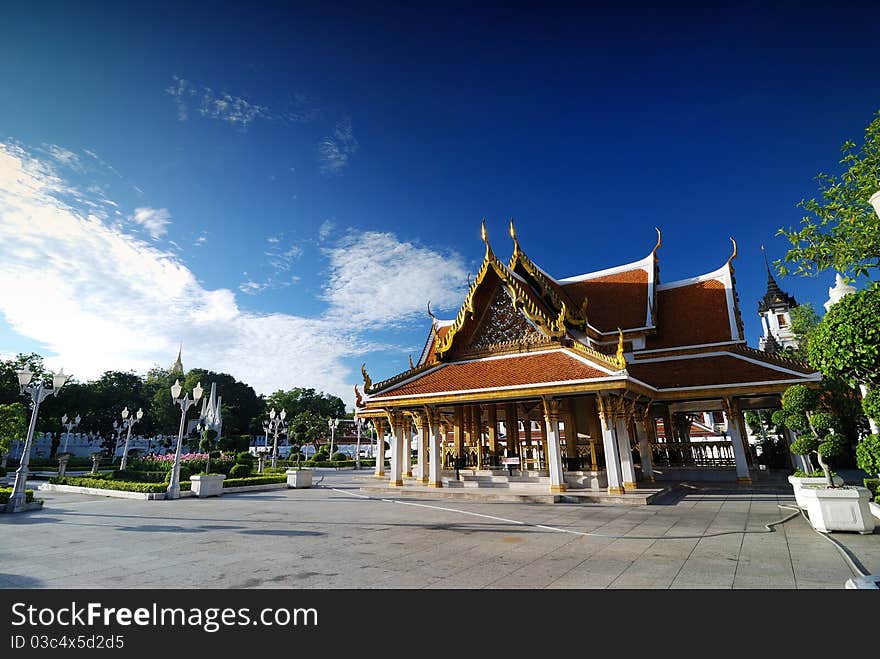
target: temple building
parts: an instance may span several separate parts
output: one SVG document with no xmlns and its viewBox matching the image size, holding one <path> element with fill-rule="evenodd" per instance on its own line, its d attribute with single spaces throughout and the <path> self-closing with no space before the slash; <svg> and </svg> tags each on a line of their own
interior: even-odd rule
<svg viewBox="0 0 880 659">
<path fill-rule="evenodd" d="M 787 347 L 798 347 L 799 341 L 792 331 L 790 311 L 799 305 L 794 297 L 782 291 L 773 276 L 765 255 L 765 264 L 767 271 L 767 289 L 765 294 L 758 304 L 758 313 L 760 317 L 764 334 L 760 339 L 759 344 L 760 349 L 770 353 L 777 353 Z"/>
<path fill-rule="evenodd" d="M 380 437 L 390 431 L 390 475 L 379 460 L 375 472 L 400 487 L 407 477 L 431 487 L 457 484 L 462 473 L 499 481 L 533 483 L 551 493 L 583 488 L 621 494 L 658 479 L 681 478 L 682 472 L 750 483 L 757 465 L 746 439 L 742 411 L 778 407 L 781 393 L 793 383 L 816 383 L 821 377 L 808 366 L 746 346 L 732 266 L 737 251 L 715 271 L 681 280 L 660 283 L 658 260 L 660 231 L 655 246 L 645 258 L 623 265 L 558 280 L 532 261 L 520 246 L 512 221 L 513 254 L 506 264 L 495 255 L 483 225 L 484 259 L 455 319 L 437 319 L 428 307 L 431 326 L 418 362 L 389 379 L 373 383 L 364 365 L 364 393 L 355 388 L 357 416 L 372 418 Z M 415 435 L 417 463 L 412 465 L 409 444 Z"/>
</svg>

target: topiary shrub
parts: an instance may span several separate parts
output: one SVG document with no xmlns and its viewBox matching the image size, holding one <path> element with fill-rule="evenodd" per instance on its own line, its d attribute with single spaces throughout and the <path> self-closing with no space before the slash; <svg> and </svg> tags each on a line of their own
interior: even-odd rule
<svg viewBox="0 0 880 659">
<path fill-rule="evenodd" d="M 868 391 L 867 395 L 862 399 L 862 408 L 865 415 L 876 422 L 880 423 L 880 387 L 874 387 Z"/>
<path fill-rule="evenodd" d="M 233 466 L 230 470 L 229 474 L 229 478 L 246 478 L 251 475 L 252 469 L 252 465 L 238 463 Z"/>
<path fill-rule="evenodd" d="M 798 455 L 816 454 L 826 480 L 826 487 L 834 488 L 831 472 L 824 459 L 841 454 L 845 448 L 843 435 L 833 433 L 837 422 L 834 416 L 819 410 L 820 398 L 817 392 L 804 385 L 794 385 L 786 390 L 781 398 L 784 413 L 784 425 L 795 433 L 795 438 L 790 447 L 791 452 Z"/>
<path fill-rule="evenodd" d="M 192 473 L 192 469 L 187 465 L 181 464 L 179 470 L 179 481 L 181 482 L 186 480 L 187 482 L 191 477 Z M 170 472 L 169 470 L 168 477 L 170 481 Z"/>
<path fill-rule="evenodd" d="M 857 445 L 856 454 L 857 466 L 868 474 L 880 476 L 880 435 L 876 434 L 872 434 L 865 438 Z"/>
<path fill-rule="evenodd" d="M 252 467 L 255 459 L 253 455 L 247 451 L 243 451 L 236 454 L 235 461 L 236 464 L 243 464 L 248 465 Z"/>
<path fill-rule="evenodd" d="M 338 452 L 333 455 L 332 460 L 337 462 L 342 461 L 349 460 L 348 455 L 342 452 Z"/>
</svg>

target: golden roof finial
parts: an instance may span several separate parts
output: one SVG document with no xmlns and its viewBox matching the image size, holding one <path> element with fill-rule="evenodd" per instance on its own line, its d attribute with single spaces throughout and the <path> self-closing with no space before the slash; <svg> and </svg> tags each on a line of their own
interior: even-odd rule
<svg viewBox="0 0 880 659">
<path fill-rule="evenodd" d="M 411 354 L 408 355 L 409 361 L 409 366 L 410 370 L 414 369 L 415 367 L 412 360 L 411 355 Z"/>
<path fill-rule="evenodd" d="M 365 369 L 365 363 L 363 363 L 361 369 L 362 374 L 364 381 L 364 386 L 365 392 L 369 393 L 369 392 L 372 387 L 372 382 L 370 377 Z"/>
<path fill-rule="evenodd" d="M 432 321 L 437 319 L 436 318 L 432 312 L 431 309 L 430 305 L 430 301 L 428 301 L 427 304 L 427 312 Z"/>
<path fill-rule="evenodd" d="M 515 219 L 511 218 L 509 224 L 509 233 L 511 238 L 516 242 L 517 238 L 514 224 L 514 220 Z"/>
<path fill-rule="evenodd" d="M 657 233 L 657 242 L 655 246 L 652 251 L 653 254 L 656 254 L 657 250 L 661 247 L 662 243 L 661 231 L 659 227 L 655 227 L 655 229 Z"/>
<path fill-rule="evenodd" d="M 727 262 L 728 265 L 736 258 L 738 254 L 737 249 L 737 244 L 734 238 L 730 236 L 730 242 L 731 240 L 733 246 L 733 250 L 732 253 Z"/>
<path fill-rule="evenodd" d="M 488 239 L 486 227 L 486 222 L 484 217 L 481 222 L 481 239 L 488 244 Z"/>
<path fill-rule="evenodd" d="M 617 350 L 616 357 L 618 364 L 621 369 L 626 367 L 626 362 L 624 354 L 624 338 L 623 334 L 622 329 L 618 327 L 619 334 L 619 338 Z"/>
<path fill-rule="evenodd" d="M 354 390 L 356 398 L 356 405 L 357 407 L 361 407 L 363 406 L 363 402 L 362 397 L 357 385 L 354 385 Z"/>
</svg>

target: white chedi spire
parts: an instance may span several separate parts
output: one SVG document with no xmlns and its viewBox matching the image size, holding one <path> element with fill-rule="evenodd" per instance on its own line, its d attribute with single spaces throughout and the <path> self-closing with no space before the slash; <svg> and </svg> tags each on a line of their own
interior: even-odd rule
<svg viewBox="0 0 880 659">
<path fill-rule="evenodd" d="M 854 286 L 845 283 L 842 276 L 837 272 L 835 286 L 829 288 L 829 299 L 824 303 L 824 307 L 827 313 L 833 305 L 846 295 L 857 292 Z"/>
</svg>

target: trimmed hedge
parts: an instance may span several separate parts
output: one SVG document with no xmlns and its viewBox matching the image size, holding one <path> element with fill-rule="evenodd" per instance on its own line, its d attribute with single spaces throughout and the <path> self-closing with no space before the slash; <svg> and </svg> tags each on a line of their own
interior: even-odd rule
<svg viewBox="0 0 880 659">
<path fill-rule="evenodd" d="M 95 478 L 65 477 L 53 477 L 49 479 L 50 484 L 54 484 L 103 489 L 147 493 L 161 493 L 167 491 L 168 483 L 163 483 L 124 481 Z M 191 481 L 180 481 L 180 491 L 191 490 Z"/>
<path fill-rule="evenodd" d="M 268 476 L 260 476 L 244 478 L 229 478 L 223 481 L 223 488 L 232 488 L 253 485 L 270 484 L 285 483 L 287 479 L 286 475 L 270 475 Z"/>
<path fill-rule="evenodd" d="M 246 478 L 250 476 L 252 472 L 252 466 L 248 464 L 239 463 L 234 465 L 230 470 L 228 476 L 232 479 L 241 479 Z"/>
<path fill-rule="evenodd" d="M 876 501 L 880 504 L 880 478 L 865 478 L 863 481 L 865 487 L 869 490 Z"/>
<path fill-rule="evenodd" d="M 117 470 L 112 473 L 112 479 L 116 480 L 134 482 L 162 483 L 163 482 L 167 483 L 169 479 L 169 472 L 161 471 L 149 471 L 127 470 Z M 183 476 L 183 469 L 181 469 L 181 476 Z"/>
<path fill-rule="evenodd" d="M 0 504 L 7 504 L 14 488 L 0 488 Z M 26 500 L 27 503 L 33 502 L 34 498 L 34 492 L 30 489 L 25 490 Z"/>
</svg>

